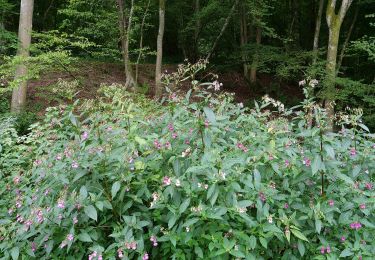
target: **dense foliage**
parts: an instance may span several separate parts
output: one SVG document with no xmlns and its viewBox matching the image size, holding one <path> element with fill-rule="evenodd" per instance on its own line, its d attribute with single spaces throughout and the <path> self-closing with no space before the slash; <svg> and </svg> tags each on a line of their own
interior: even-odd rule
<svg viewBox="0 0 375 260">
<path fill-rule="evenodd" d="M 183 96 L 173 91 L 162 106 L 136 95 L 126 93 L 117 86 L 102 87 L 102 98 L 49 109 L 43 121 L 34 125 L 27 136 L 18 137 L 11 120 L 1 121 L 0 148 L 1 193 L 0 198 L 0 251 L 3 258 L 80 259 L 84 257 L 90 259 L 228 259 L 232 258 L 261 259 L 336 259 L 342 257 L 369 259 L 375 254 L 374 176 L 375 162 L 375 138 L 359 120 L 360 112 L 341 115 L 342 130 L 337 134 L 325 132 L 325 113 L 313 100 L 307 99 L 299 108 L 287 109 L 279 102 L 267 97 L 252 110 L 231 102 L 231 95 L 215 94 L 220 85 L 217 81 L 211 84 L 203 84 L 193 81 L 193 89 Z M 311 81 L 306 84 L 312 86 L 317 82 Z"/>
</svg>

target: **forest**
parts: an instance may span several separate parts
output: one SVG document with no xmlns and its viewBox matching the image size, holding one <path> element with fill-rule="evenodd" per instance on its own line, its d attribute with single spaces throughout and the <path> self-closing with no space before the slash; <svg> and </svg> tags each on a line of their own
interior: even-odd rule
<svg viewBox="0 0 375 260">
<path fill-rule="evenodd" d="M 205 259 L 374 259 L 375 251 L 375 0 L 18 0 L 0 0 L 0 259 Z"/>
</svg>

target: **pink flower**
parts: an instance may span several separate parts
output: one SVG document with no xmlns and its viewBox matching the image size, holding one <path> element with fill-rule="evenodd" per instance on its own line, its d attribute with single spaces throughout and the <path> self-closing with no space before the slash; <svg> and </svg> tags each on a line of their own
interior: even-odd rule
<svg viewBox="0 0 375 260">
<path fill-rule="evenodd" d="M 360 204 L 360 207 L 359 205 L 360 209 L 366 209 L 366 205 L 363 203 L 364 204 Z"/>
<path fill-rule="evenodd" d="M 156 236 L 152 235 L 150 238 L 150 240 L 153 244 L 153 247 L 156 247 L 158 245 Z"/>
<path fill-rule="evenodd" d="M 163 179 L 163 184 L 167 186 L 171 184 L 171 178 L 167 176 L 166 175 Z"/>
<path fill-rule="evenodd" d="M 366 183 L 365 185 L 366 189 L 371 190 L 373 187 L 372 183 Z"/>
<path fill-rule="evenodd" d="M 127 242 L 125 243 L 125 247 L 130 250 L 130 249 L 135 250 L 136 250 L 137 246 L 137 243 L 134 241 L 130 242 L 131 243 Z"/>
<path fill-rule="evenodd" d="M 326 254 L 327 252 L 328 254 L 332 252 L 331 251 L 330 246 L 327 246 L 326 250 Z"/>
<path fill-rule="evenodd" d="M 351 148 L 350 150 L 350 154 L 351 156 L 355 156 L 356 154 L 357 153 L 355 148 Z"/>
<path fill-rule="evenodd" d="M 190 140 L 189 139 L 185 139 L 185 144 L 189 145 L 190 144 Z"/>
<path fill-rule="evenodd" d="M 149 256 L 147 252 L 143 255 L 142 260 L 148 260 L 149 258 Z"/>
<path fill-rule="evenodd" d="M 74 237 L 74 235 L 72 234 L 68 234 L 67 236 L 67 240 L 72 241 L 73 241 Z"/>
<path fill-rule="evenodd" d="M 161 143 L 157 140 L 154 140 L 154 147 L 159 150 L 163 147 L 162 146 Z"/>
<path fill-rule="evenodd" d="M 97 256 L 97 252 L 95 251 L 87 257 L 89 258 L 87 259 L 91 260 L 95 257 Z"/>
<path fill-rule="evenodd" d="M 350 224 L 350 228 L 353 229 L 357 230 L 361 228 L 362 226 L 362 224 L 358 222 L 354 222 Z"/>
<path fill-rule="evenodd" d="M 310 159 L 305 157 L 303 161 L 303 164 L 308 167 L 311 166 L 311 160 Z"/>
<path fill-rule="evenodd" d="M 288 209 L 289 208 L 289 204 L 287 203 L 285 203 L 284 206 L 285 209 Z"/>
<path fill-rule="evenodd" d="M 165 144 L 165 148 L 168 149 L 170 149 L 171 148 L 171 144 L 168 140 Z"/>
<path fill-rule="evenodd" d="M 169 131 L 173 132 L 174 130 L 173 124 L 171 123 L 169 123 L 168 126 Z"/>
<path fill-rule="evenodd" d="M 205 120 L 204 124 L 206 128 L 208 128 L 210 123 L 209 120 Z"/>
<path fill-rule="evenodd" d="M 77 224 L 78 222 L 78 221 L 77 217 L 73 217 L 73 224 Z"/>
<path fill-rule="evenodd" d="M 258 196 L 259 194 L 259 199 L 263 202 L 267 201 L 266 200 L 266 197 L 263 192 L 259 192 Z"/>
<path fill-rule="evenodd" d="M 76 161 L 73 161 L 72 166 L 71 164 L 72 168 L 76 169 L 80 166 L 79 165 Z"/>
<path fill-rule="evenodd" d="M 241 143 L 237 143 L 237 147 L 243 151 L 244 152 L 248 152 L 248 148 L 247 148 Z"/>
<path fill-rule="evenodd" d="M 345 242 L 346 238 L 345 236 L 342 236 L 340 240 L 342 241 L 340 242 Z"/>
<path fill-rule="evenodd" d="M 63 209 L 65 208 L 65 201 L 61 199 L 60 200 L 59 198 L 57 207 Z"/>
<path fill-rule="evenodd" d="M 323 254 L 325 253 L 325 248 L 326 247 L 322 246 L 320 251 L 322 255 Z"/>
<path fill-rule="evenodd" d="M 31 248 L 32 252 L 35 252 L 37 248 L 36 245 L 36 243 L 34 242 L 31 243 Z"/>
<path fill-rule="evenodd" d="M 175 139 L 179 136 L 178 135 L 175 131 L 173 134 L 172 132 L 172 138 Z"/>
<path fill-rule="evenodd" d="M 67 245 L 65 241 L 63 241 L 60 245 L 59 247 L 62 249 L 63 248 Z"/>
<path fill-rule="evenodd" d="M 333 200 L 329 200 L 328 202 L 329 206 L 332 206 L 330 207 L 334 206 L 334 201 Z"/>
<path fill-rule="evenodd" d="M 82 135 L 81 136 L 81 140 L 83 141 L 87 139 L 89 135 L 87 131 L 84 131 Z"/>
<path fill-rule="evenodd" d="M 289 160 L 285 160 L 285 167 L 289 167 L 290 165 L 290 164 Z"/>
<path fill-rule="evenodd" d="M 117 251 L 118 255 L 119 258 L 123 258 L 124 256 L 123 257 L 123 252 L 121 248 L 120 247 Z"/>
</svg>

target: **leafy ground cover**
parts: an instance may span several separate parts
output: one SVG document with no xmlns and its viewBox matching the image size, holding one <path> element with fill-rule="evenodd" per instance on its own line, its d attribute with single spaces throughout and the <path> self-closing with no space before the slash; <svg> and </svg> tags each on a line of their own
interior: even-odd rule
<svg viewBox="0 0 375 260">
<path fill-rule="evenodd" d="M 327 119 L 323 110 L 312 99 L 307 99 L 298 107 L 287 109 L 279 102 L 267 97 L 250 109 L 234 102 L 230 94 L 215 94 L 214 90 L 220 88 L 219 82 L 200 84 L 193 80 L 193 89 L 186 94 L 171 92 L 163 106 L 143 97 L 125 92 L 115 85 L 100 88 L 100 99 L 94 100 L 78 101 L 71 105 L 49 108 L 43 121 L 33 125 L 28 136 L 18 136 L 12 119 L 2 120 L 0 129 L 0 209 L 0 251 L 4 259 L 27 259 L 37 257 L 41 259 L 234 259 L 336 259 L 340 257 L 352 259 L 371 259 L 375 253 L 374 175 L 375 163 L 375 138 L 360 121 L 358 114 L 341 114 L 342 129 L 337 133 L 325 132 Z"/>
</svg>

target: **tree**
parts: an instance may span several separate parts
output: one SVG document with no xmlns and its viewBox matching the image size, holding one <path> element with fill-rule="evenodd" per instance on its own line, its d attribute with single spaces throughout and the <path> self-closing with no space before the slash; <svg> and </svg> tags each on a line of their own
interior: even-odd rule
<svg viewBox="0 0 375 260">
<path fill-rule="evenodd" d="M 319 6 L 318 13 L 316 19 L 315 29 L 313 45 L 313 64 L 315 64 L 317 59 L 318 54 L 319 40 L 321 26 L 321 22 L 323 13 L 323 9 L 325 0 L 320 0 L 319 2 Z"/>
<path fill-rule="evenodd" d="M 349 8 L 353 1 L 354 0 L 342 0 L 341 6 L 338 13 L 336 15 L 336 4 L 337 0 L 328 0 L 326 12 L 326 18 L 329 31 L 329 36 L 327 54 L 327 59 L 326 72 L 327 76 L 325 93 L 326 97 L 326 105 L 327 115 L 331 120 L 329 128 L 333 129 L 334 108 L 335 94 L 335 83 L 337 55 L 341 25 Z"/>
<path fill-rule="evenodd" d="M 165 23 L 165 4 L 166 0 L 159 0 L 159 26 L 157 40 L 157 55 L 155 73 L 155 94 L 156 98 L 159 98 L 162 94 L 162 86 L 161 81 L 162 71 L 161 73 L 162 67 L 163 47 L 163 42 Z"/>
<path fill-rule="evenodd" d="M 263 30 L 259 27 L 257 27 L 256 30 L 256 48 L 255 53 L 253 57 L 253 61 L 251 65 L 250 76 L 250 81 L 251 83 L 255 83 L 256 81 L 257 69 L 258 65 L 258 61 L 259 57 L 258 56 L 258 49 L 261 43 L 262 31 Z"/>
<path fill-rule="evenodd" d="M 237 6 L 239 2 L 239 0 L 236 0 L 231 9 L 227 17 L 219 34 L 216 38 L 213 45 L 206 58 L 208 60 L 209 60 L 215 49 L 220 39 L 224 33 L 234 12 L 235 11 Z"/>
<path fill-rule="evenodd" d="M 29 56 L 29 50 L 31 42 L 32 24 L 33 10 L 34 4 L 34 0 L 21 0 L 20 14 L 18 36 L 19 41 L 19 45 L 17 55 L 23 59 L 27 59 Z M 24 61 L 16 68 L 15 79 L 19 82 L 18 86 L 13 89 L 11 108 L 11 111 L 17 113 L 21 112 L 25 107 L 26 103 L 27 87 L 27 82 L 23 79 L 27 74 L 27 67 Z"/>
<path fill-rule="evenodd" d="M 134 7 L 134 0 L 131 1 L 131 6 L 129 14 L 127 20 L 124 10 L 124 4 L 123 0 L 117 0 L 119 15 L 119 27 L 121 42 L 121 46 L 123 59 L 125 70 L 126 80 L 125 87 L 135 89 L 137 88 L 137 83 L 135 80 L 134 74 L 132 69 L 130 60 L 129 55 L 129 48 L 130 34 L 132 22 Z"/>
</svg>

